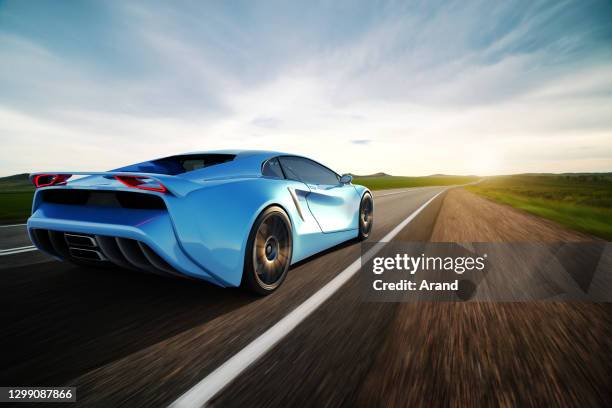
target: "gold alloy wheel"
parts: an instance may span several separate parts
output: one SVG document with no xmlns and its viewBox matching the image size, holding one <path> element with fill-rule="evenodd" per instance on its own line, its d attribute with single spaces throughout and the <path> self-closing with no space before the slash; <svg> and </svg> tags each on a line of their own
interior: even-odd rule
<svg viewBox="0 0 612 408">
<path fill-rule="evenodd" d="M 372 198 L 370 194 L 366 193 L 363 197 L 361 202 L 360 209 L 359 219 L 360 237 L 363 239 L 367 238 L 372 228 L 373 222 L 373 202 Z"/>
<path fill-rule="evenodd" d="M 273 211 L 265 215 L 260 223 L 256 233 L 253 248 L 252 260 L 255 273 L 255 278 L 260 286 L 266 290 L 273 290 L 280 285 L 288 269 L 291 252 L 291 244 L 290 231 L 286 219 L 283 214 L 277 211 Z"/>
</svg>

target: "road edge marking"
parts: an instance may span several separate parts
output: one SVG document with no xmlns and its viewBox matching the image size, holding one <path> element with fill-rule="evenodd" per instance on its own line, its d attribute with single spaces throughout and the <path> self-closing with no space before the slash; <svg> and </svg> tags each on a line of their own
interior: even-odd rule
<svg viewBox="0 0 612 408">
<path fill-rule="evenodd" d="M 0 249 L 0 253 L 5 252 L 13 251 L 27 248 L 31 248 L 35 245 L 27 245 L 23 246 L 17 247 L 5 249 Z"/>
<path fill-rule="evenodd" d="M 377 194 L 379 195 L 374 194 L 374 198 L 381 197 L 391 196 L 394 195 L 401 194 L 409 192 L 412 192 L 417 189 L 429 189 L 434 188 L 440 186 L 423 186 L 419 187 L 411 187 L 400 191 L 396 191 L 388 193 L 382 194 Z M 375 193 L 377 190 L 374 190 Z M 379 191 L 381 191 L 382 190 L 378 190 Z"/>
<path fill-rule="evenodd" d="M 15 248 L 3 250 L 0 250 L 0 256 L 6 256 L 26 252 L 38 250 L 39 249 L 34 246 L 27 246 L 25 247 Z"/>
<path fill-rule="evenodd" d="M 6 228 L 11 227 L 24 226 L 28 224 L 24 223 L 22 224 L 16 224 L 4 225 L 0 225 L 0 228 Z"/>
<path fill-rule="evenodd" d="M 250 366 L 258 360 L 285 337 L 328 299 L 353 276 L 360 270 L 362 259 L 365 263 L 377 253 L 389 242 L 435 199 L 448 189 L 447 187 L 435 195 L 414 211 L 381 239 L 378 244 L 373 247 L 365 254 L 358 258 L 329 282 L 241 350 L 226 361 L 169 405 L 169 408 L 203 407 L 231 382 Z"/>
</svg>

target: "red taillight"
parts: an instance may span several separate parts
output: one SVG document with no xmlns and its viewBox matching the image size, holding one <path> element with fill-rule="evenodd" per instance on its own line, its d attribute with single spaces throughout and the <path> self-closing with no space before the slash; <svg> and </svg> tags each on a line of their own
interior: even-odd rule
<svg viewBox="0 0 612 408">
<path fill-rule="evenodd" d="M 166 193 L 167 189 L 164 185 L 157 181 L 149 178 L 145 176 L 124 176 L 122 175 L 113 177 L 128 187 L 144 190 Z"/>
<path fill-rule="evenodd" d="M 57 185 L 64 184 L 73 175 L 65 174 L 40 174 L 33 177 L 33 183 L 37 188 Z"/>
</svg>

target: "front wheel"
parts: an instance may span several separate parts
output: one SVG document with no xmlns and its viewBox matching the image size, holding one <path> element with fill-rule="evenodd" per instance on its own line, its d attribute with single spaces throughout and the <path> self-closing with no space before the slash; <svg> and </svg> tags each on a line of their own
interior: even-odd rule
<svg viewBox="0 0 612 408">
<path fill-rule="evenodd" d="M 361 200 L 359 212 L 359 225 L 358 240 L 366 240 L 369 236 L 372 229 L 374 218 L 373 204 L 373 200 L 371 194 L 366 192 L 363 196 Z"/>
<path fill-rule="evenodd" d="M 271 293 L 281 285 L 285 278 L 291 262 L 292 250 L 292 237 L 291 224 L 287 215 L 280 207 L 272 206 L 263 211 L 254 223 L 248 239 L 243 273 L 242 286 L 260 295 L 266 295 Z"/>
</svg>

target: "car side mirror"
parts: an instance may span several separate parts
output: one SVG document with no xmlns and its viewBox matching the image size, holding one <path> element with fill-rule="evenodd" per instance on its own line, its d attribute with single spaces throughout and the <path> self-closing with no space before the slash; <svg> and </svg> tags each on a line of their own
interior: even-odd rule
<svg viewBox="0 0 612 408">
<path fill-rule="evenodd" d="M 340 179 L 340 183 L 345 184 L 350 184 L 353 178 L 350 174 L 343 174 Z"/>
</svg>

